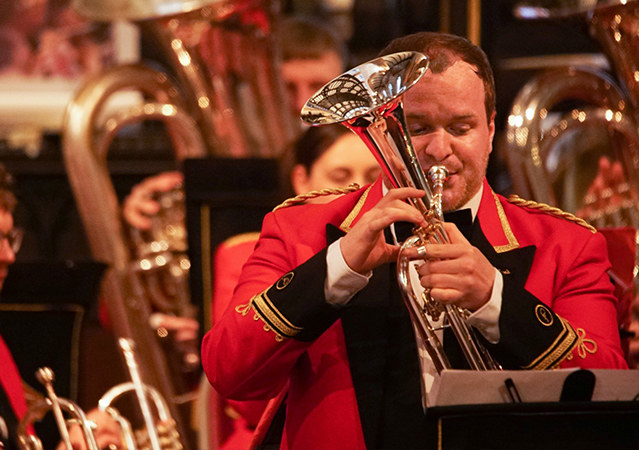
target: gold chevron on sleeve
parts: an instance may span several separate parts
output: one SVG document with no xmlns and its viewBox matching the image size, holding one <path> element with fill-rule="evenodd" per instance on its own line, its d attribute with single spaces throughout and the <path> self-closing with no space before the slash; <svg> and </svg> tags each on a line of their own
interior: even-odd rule
<svg viewBox="0 0 639 450">
<path fill-rule="evenodd" d="M 263 292 L 254 296 L 250 301 L 249 305 L 255 312 L 254 320 L 263 320 L 265 331 L 274 331 L 277 341 L 281 341 L 285 338 L 292 338 L 304 329 L 291 324 L 277 308 L 273 304 L 269 298 L 268 289 Z M 246 308 L 241 310 L 236 308 L 237 312 L 243 315 L 247 314 Z"/>
<path fill-rule="evenodd" d="M 562 331 L 548 348 L 541 353 L 532 363 L 527 366 L 522 367 L 522 369 L 531 370 L 545 370 L 554 368 L 565 359 L 570 359 L 572 356 L 572 351 L 579 341 L 579 336 L 572 326 L 563 318 L 557 316 L 562 326 Z"/>
</svg>

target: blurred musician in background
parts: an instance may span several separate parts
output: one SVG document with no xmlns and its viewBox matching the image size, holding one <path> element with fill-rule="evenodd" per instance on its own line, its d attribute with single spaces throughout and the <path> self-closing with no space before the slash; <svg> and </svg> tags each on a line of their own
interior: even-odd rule
<svg viewBox="0 0 639 450">
<path fill-rule="evenodd" d="M 609 253 L 613 270 L 619 274 L 626 272 L 629 279 L 615 280 L 617 296 L 619 300 L 618 313 L 622 343 L 630 368 L 639 368 L 639 298 L 636 291 L 636 275 L 630 272 L 636 266 L 637 250 L 637 230 L 639 209 L 635 192 L 630 187 L 620 161 L 603 156 L 598 161 L 596 175 L 586 191 L 583 206 L 575 214 L 597 227 L 609 241 Z"/>
<path fill-rule="evenodd" d="M 317 21 L 309 19 L 294 17 L 288 17 L 281 20 L 277 33 L 277 40 L 281 53 L 281 74 L 287 93 L 291 114 L 302 126 L 303 122 L 299 118 L 300 112 L 309 98 L 326 83 L 341 74 L 344 70 L 348 59 L 345 44 L 333 31 Z"/>
<path fill-rule="evenodd" d="M 8 75 L 24 77 L 33 77 L 74 79 L 99 73 L 113 57 L 113 48 L 109 40 L 108 26 L 89 24 L 78 16 L 69 5 L 68 0 L 0 0 L 0 44 L 4 50 L 0 53 L 0 75 Z"/>
<path fill-rule="evenodd" d="M 4 426 L 0 428 L 5 431 L 0 433 L 1 440 L 6 448 L 17 448 L 17 441 L 16 432 L 18 422 L 26 412 L 27 408 L 21 377 L 11 354 L 4 341 L 0 335 L 0 380 L 1 384 L 0 395 L 0 421 L 4 422 Z M 13 226 L 13 213 L 16 203 L 16 199 L 11 189 L 11 178 L 2 165 L 0 165 L 0 231 L 1 235 L 0 248 L 0 290 L 3 285 L 8 273 L 9 266 L 15 262 L 15 257 L 20 247 L 22 235 L 21 231 Z"/>
<path fill-rule="evenodd" d="M 18 449 L 16 432 L 18 423 L 27 411 L 27 402 L 25 396 L 25 389 L 18 369 L 8 347 L 0 335 L 0 448 Z M 12 189 L 12 177 L 0 163 L 0 291 L 8 274 L 9 266 L 15 262 L 16 253 L 20 250 L 23 235 L 22 231 L 14 226 L 13 213 L 17 201 Z M 121 445 L 118 425 L 105 413 L 96 410 L 89 412 L 88 417 L 97 424 L 96 438 L 100 448 L 105 448 L 109 445 Z M 87 448 L 81 433 L 78 429 L 71 432 L 71 441 L 74 447 L 78 449 Z"/>
<path fill-rule="evenodd" d="M 315 204 L 329 202 L 337 196 L 329 193 L 338 190 L 354 183 L 360 186 L 368 185 L 377 179 L 381 171 L 380 167 L 368 149 L 359 138 L 343 126 L 335 126 L 308 128 L 289 153 L 295 157 L 290 172 L 290 180 L 296 197 L 286 201 Z M 259 237 L 258 231 L 231 237 L 219 245 L 214 256 L 213 316 L 211 323 L 215 324 L 222 316 L 229 304 L 243 266 L 252 252 Z M 265 400 L 237 402 L 222 400 L 224 415 L 217 425 L 221 430 L 219 438 L 221 443 L 220 448 L 230 450 L 249 447 L 255 429 L 267 404 Z"/>
<path fill-rule="evenodd" d="M 282 208 L 266 216 L 258 245 L 244 267 L 231 303 L 222 317 L 205 336 L 202 348 L 204 370 L 219 394 L 235 400 L 266 399 L 286 393 L 284 426 L 280 431 L 280 448 L 427 448 L 433 443 L 426 434 L 427 423 L 422 400 L 437 374 L 421 340 L 417 338 L 395 282 L 395 263 L 399 248 L 396 221 L 426 226 L 426 219 L 405 200 L 423 196 L 425 192 L 411 188 L 387 189 L 381 177 L 376 183 L 324 205 L 308 205 Z M 430 59 L 429 71 L 403 96 L 409 129 L 424 172 L 434 165 L 444 164 L 450 173 L 443 192 L 443 209 L 447 212 L 461 210 L 466 219 L 444 225 L 452 243 L 430 244 L 410 251 L 410 256 L 423 261 L 417 268 L 422 286 L 435 300 L 470 310 L 469 321 L 493 356 L 506 369 L 548 369 L 556 367 L 627 368 L 620 346 L 612 285 L 606 272 L 610 265 L 606 257 L 604 238 L 573 216 L 556 214 L 532 202 L 505 199 L 493 192 L 484 177 L 494 135 L 495 93 L 492 72 L 485 53 L 464 38 L 437 33 L 419 33 L 392 41 L 380 54 L 408 51 L 424 52 Z M 452 351 L 453 367 L 464 368 L 464 362 L 456 360 Z M 456 347 L 457 341 L 445 338 L 444 345 Z"/>
<path fill-rule="evenodd" d="M 342 73 L 347 59 L 345 46 L 331 30 L 320 24 L 309 19 L 294 17 L 287 17 L 278 24 L 277 40 L 281 56 L 281 74 L 288 94 L 289 112 L 300 122 L 300 134 L 303 130 L 302 122 L 299 118 L 300 111 L 309 97 L 326 83 Z M 144 180 L 133 188 L 123 205 L 123 217 L 128 224 L 142 230 L 148 229 L 151 224 L 150 217 L 156 214 L 160 207 L 154 197 L 155 193 L 169 191 L 183 182 L 182 174 L 176 171 L 162 173 Z M 285 159 L 291 155 L 284 155 Z"/>
</svg>

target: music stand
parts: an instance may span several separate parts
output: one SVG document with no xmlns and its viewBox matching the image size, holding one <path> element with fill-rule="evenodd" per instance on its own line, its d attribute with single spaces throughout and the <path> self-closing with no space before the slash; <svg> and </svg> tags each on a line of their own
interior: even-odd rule
<svg viewBox="0 0 639 450">
<path fill-rule="evenodd" d="M 443 376 L 439 390 L 442 398 L 432 400 L 447 406 L 435 406 L 427 409 L 429 432 L 438 449 L 516 449 L 520 450 L 555 449 L 624 449 L 639 448 L 639 402 L 635 401 L 639 392 L 639 370 L 584 370 L 570 369 L 550 371 L 493 371 L 489 372 L 455 371 Z M 523 403 L 507 403 L 504 384 L 507 379 L 513 380 Z"/>
<path fill-rule="evenodd" d="M 190 284 L 192 302 L 197 305 L 200 313 L 200 322 L 202 333 L 210 328 L 212 313 L 211 305 L 213 278 L 212 255 L 217 246 L 229 237 L 242 233 L 261 230 L 263 216 L 276 205 L 281 197 L 281 187 L 278 161 L 274 159 L 258 158 L 206 158 L 206 159 L 185 159 L 183 168 L 185 181 L 186 209 L 186 224 L 188 235 L 188 254 L 191 262 L 190 275 Z"/>
<path fill-rule="evenodd" d="M 38 392 L 43 393 L 45 388 L 36 380 L 36 370 L 47 365 L 55 373 L 55 390 L 57 395 L 77 402 L 82 383 L 80 361 L 80 355 L 84 346 L 81 338 L 87 315 L 97 314 L 99 288 L 106 265 L 95 261 L 40 261 L 16 262 L 11 266 L 3 288 L 0 306 L 0 332 L 12 354 L 23 380 Z M 51 415 L 47 415 L 44 420 L 37 422 L 34 426 L 46 449 L 55 446 L 59 438 L 56 425 Z"/>
</svg>

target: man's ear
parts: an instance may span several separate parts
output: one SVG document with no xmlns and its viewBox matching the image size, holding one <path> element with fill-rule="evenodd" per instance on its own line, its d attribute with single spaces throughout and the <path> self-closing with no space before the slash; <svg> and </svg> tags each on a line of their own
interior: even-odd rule
<svg viewBox="0 0 639 450">
<path fill-rule="evenodd" d="M 302 194 L 310 191 L 308 183 L 309 178 L 309 174 L 305 166 L 300 164 L 296 164 L 291 171 L 291 183 L 294 191 L 297 195 Z"/>
<path fill-rule="evenodd" d="M 496 111 L 493 111 L 488 125 L 489 131 L 490 153 L 492 152 L 494 143 L 493 142 L 495 134 L 495 123 Z"/>
</svg>

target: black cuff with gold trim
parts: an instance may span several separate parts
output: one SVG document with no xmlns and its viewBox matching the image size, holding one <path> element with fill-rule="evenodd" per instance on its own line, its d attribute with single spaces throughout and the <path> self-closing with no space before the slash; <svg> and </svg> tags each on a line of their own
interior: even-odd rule
<svg viewBox="0 0 639 450">
<path fill-rule="evenodd" d="M 498 344 L 488 346 L 492 355 L 496 357 L 505 369 L 528 369 L 541 370 L 553 368 L 570 355 L 571 351 L 577 343 L 578 336 L 570 324 L 556 314 L 548 307 L 516 283 L 508 276 L 504 274 L 504 283 L 501 312 L 499 321 L 500 333 L 500 340 Z"/>
<path fill-rule="evenodd" d="M 283 275 L 279 280 L 266 290 L 252 299 L 252 306 L 258 316 L 279 336 L 305 341 L 311 341 L 317 338 L 339 318 L 340 309 L 328 304 L 325 299 L 324 290 L 327 269 L 326 264 L 326 248 L 293 270 Z"/>
</svg>

